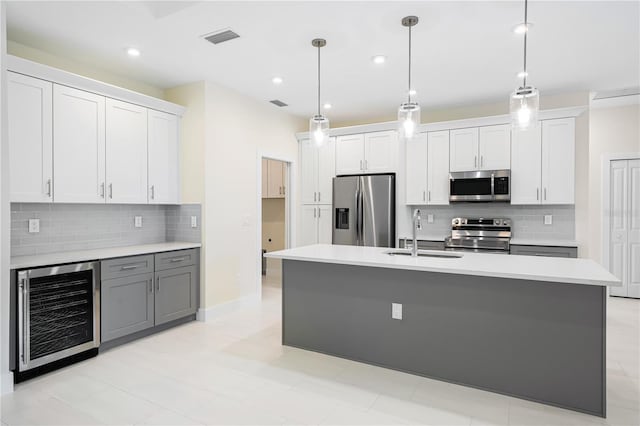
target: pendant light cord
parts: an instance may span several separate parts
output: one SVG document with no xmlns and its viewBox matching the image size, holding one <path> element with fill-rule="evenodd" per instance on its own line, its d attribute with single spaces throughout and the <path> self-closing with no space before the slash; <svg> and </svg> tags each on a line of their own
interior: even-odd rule
<svg viewBox="0 0 640 426">
<path fill-rule="evenodd" d="M 524 40 L 524 58 L 523 81 L 523 87 L 526 87 L 527 73 L 527 36 L 529 28 L 528 27 L 528 19 L 527 21 L 528 13 L 527 15 L 528 9 L 528 0 L 525 0 L 524 24 L 525 25 Z"/>
<path fill-rule="evenodd" d="M 321 88 L 320 69 L 320 46 L 318 46 L 318 67 L 317 71 L 318 79 L 318 98 L 317 111 L 317 115 L 320 116 L 320 100 Z"/>
<path fill-rule="evenodd" d="M 409 63 L 408 76 L 408 102 L 411 103 L 411 61 L 412 41 L 412 28 L 413 27 L 409 26 L 409 58 L 408 65 Z"/>
</svg>

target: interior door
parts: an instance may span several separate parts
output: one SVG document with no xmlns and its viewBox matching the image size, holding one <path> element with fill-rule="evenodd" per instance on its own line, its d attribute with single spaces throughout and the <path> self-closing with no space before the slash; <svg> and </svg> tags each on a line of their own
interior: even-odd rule
<svg viewBox="0 0 640 426">
<path fill-rule="evenodd" d="M 610 272 L 622 281 L 623 287 L 610 287 L 610 294 L 616 296 L 627 296 L 628 290 L 628 229 L 628 196 L 629 192 L 628 183 L 628 160 L 612 161 L 610 172 L 610 241 L 609 266 Z"/>
<path fill-rule="evenodd" d="M 317 155 L 318 159 L 317 166 L 317 203 L 331 204 L 332 200 L 332 195 L 333 179 L 336 175 L 335 168 L 335 150 L 336 138 L 331 137 L 328 142 L 317 149 Z"/>
<path fill-rule="evenodd" d="M 148 110 L 148 153 L 149 203 L 154 204 L 179 204 L 179 161 L 178 138 L 178 119 L 176 115 L 166 113 L 153 110 Z"/>
<path fill-rule="evenodd" d="M 302 204 L 312 204 L 317 202 L 318 194 L 318 190 L 317 186 L 318 180 L 318 150 L 315 143 L 308 139 L 300 141 L 301 186 L 301 200 Z"/>
<path fill-rule="evenodd" d="M 449 157 L 450 153 L 449 142 L 449 131 L 432 132 L 428 132 L 428 145 L 427 166 L 428 178 L 427 203 L 431 205 L 449 205 L 449 189 L 450 185 L 449 176 Z"/>
<path fill-rule="evenodd" d="M 640 159 L 629 160 L 628 165 L 628 184 L 629 188 L 628 195 L 629 199 L 628 204 L 629 220 L 628 229 L 629 270 L 628 275 L 628 297 L 640 298 Z"/>
<path fill-rule="evenodd" d="M 513 134 L 513 141 L 511 149 L 511 204 L 528 205 L 532 205 L 541 204 L 541 186 L 542 150 L 541 125 L 535 127 L 527 130 L 516 130 Z"/>
<path fill-rule="evenodd" d="M 405 201 L 407 205 L 423 205 L 427 203 L 428 159 L 427 133 L 421 133 L 412 138 L 407 140 L 405 149 L 406 155 L 405 169 L 406 173 L 406 199 Z"/>
<path fill-rule="evenodd" d="M 472 171 L 478 169 L 478 128 L 468 128 L 466 129 L 458 129 L 450 131 L 450 172 L 461 171 Z"/>
<path fill-rule="evenodd" d="M 11 202 L 52 202 L 52 193 L 51 182 L 53 178 L 52 137 L 52 83 L 8 71 L 7 78 L 8 139 L 11 161 L 9 161 L 10 191 Z"/>
<path fill-rule="evenodd" d="M 335 166 L 337 175 L 361 174 L 364 170 L 364 135 L 360 134 L 341 136 L 336 138 L 336 161 Z"/>
<path fill-rule="evenodd" d="M 107 98 L 106 103 L 106 163 L 107 203 L 147 204 L 147 189 L 147 109 L 136 105 Z"/>
<path fill-rule="evenodd" d="M 364 170 L 367 173 L 377 173 L 394 172 L 396 167 L 397 149 L 397 133 L 394 131 L 378 132 L 368 133 L 364 135 L 365 139 Z"/>
<path fill-rule="evenodd" d="M 479 127 L 479 153 L 478 166 L 480 170 L 501 170 L 510 168 L 511 130 L 510 125 L 498 125 L 494 126 Z"/>
<path fill-rule="evenodd" d="M 105 97 L 80 90 L 56 84 L 54 88 L 54 179 L 54 202 L 77 203 L 105 203 Z"/>
<path fill-rule="evenodd" d="M 575 123 L 574 118 L 542 120 L 542 204 L 574 204 L 575 200 Z"/>
</svg>

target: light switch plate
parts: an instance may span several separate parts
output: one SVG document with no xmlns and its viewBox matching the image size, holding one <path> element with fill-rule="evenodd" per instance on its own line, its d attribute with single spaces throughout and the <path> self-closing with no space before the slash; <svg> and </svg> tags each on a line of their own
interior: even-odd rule
<svg viewBox="0 0 640 426">
<path fill-rule="evenodd" d="M 547 225 L 552 225 L 552 215 L 544 215 L 544 224 Z"/>
<path fill-rule="evenodd" d="M 428 214 L 427 217 L 427 223 L 433 223 L 434 221 L 434 215 L 432 214 Z"/>
<path fill-rule="evenodd" d="M 197 228 L 197 216 L 191 216 L 191 227 L 193 228 Z"/>
<path fill-rule="evenodd" d="M 29 219 L 28 224 L 29 229 L 28 230 L 29 233 L 39 233 L 40 229 L 40 220 L 38 219 Z"/>
<path fill-rule="evenodd" d="M 402 315 L 402 309 L 403 305 L 399 303 L 392 303 L 392 319 L 401 320 L 402 320 L 403 313 Z"/>
<path fill-rule="evenodd" d="M 143 224 L 142 223 L 142 216 L 135 216 L 134 219 L 134 226 L 137 228 L 142 228 Z"/>
</svg>

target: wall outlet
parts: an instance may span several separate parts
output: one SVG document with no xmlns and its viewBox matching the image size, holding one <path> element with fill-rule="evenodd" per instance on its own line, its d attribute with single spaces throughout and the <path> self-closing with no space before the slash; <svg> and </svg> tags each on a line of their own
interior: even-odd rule
<svg viewBox="0 0 640 426">
<path fill-rule="evenodd" d="M 392 319 L 401 320 L 402 320 L 402 309 L 403 305 L 398 303 L 392 303 L 392 311 L 391 316 L 392 314 Z"/>
<path fill-rule="evenodd" d="M 134 224 L 135 228 L 142 228 L 143 225 L 142 220 L 142 216 L 135 216 L 134 219 Z"/>
<path fill-rule="evenodd" d="M 29 219 L 28 224 L 29 229 L 28 230 L 29 233 L 39 233 L 40 231 L 40 220 L 38 219 Z"/>
<path fill-rule="evenodd" d="M 544 224 L 547 225 L 552 225 L 552 215 L 544 215 Z"/>
<path fill-rule="evenodd" d="M 197 216 L 191 216 L 191 228 L 197 228 Z"/>
<path fill-rule="evenodd" d="M 427 223 L 433 223 L 434 221 L 434 215 L 432 214 L 428 214 L 427 217 Z"/>
</svg>

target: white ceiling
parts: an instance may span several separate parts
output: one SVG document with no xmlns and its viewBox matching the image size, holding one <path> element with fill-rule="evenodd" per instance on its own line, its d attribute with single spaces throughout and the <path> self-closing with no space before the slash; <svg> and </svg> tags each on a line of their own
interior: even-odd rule
<svg viewBox="0 0 640 426">
<path fill-rule="evenodd" d="M 164 88 L 204 79 L 220 83 L 260 100 L 280 99 L 290 105 L 285 109 L 304 118 L 313 114 L 316 102 L 316 51 L 309 42 L 316 37 L 327 38 L 327 45 L 323 50 L 323 102 L 331 102 L 334 108 L 327 114 L 332 121 L 346 121 L 394 115 L 397 105 L 403 101 L 407 82 L 407 31 L 400 23 L 402 17 L 413 13 L 421 19 L 414 29 L 414 86 L 423 109 L 505 100 L 518 82 L 514 76 L 522 67 L 522 37 L 513 34 L 510 29 L 523 19 L 523 2 L 432 2 L 428 1 L 340 2 L 175 2 L 49 2 L 6 2 L 9 39 Z M 546 94 L 583 90 L 608 90 L 640 85 L 640 1 L 529 1 L 529 20 L 534 23 L 529 39 L 529 81 Z M 219 45 L 208 44 L 199 36 L 229 27 L 242 37 Z M 143 55 L 133 60 L 124 53 L 127 46 L 139 47 Z M 387 64 L 375 66 L 369 58 L 378 54 L 387 55 Z M 285 82 L 278 87 L 271 83 L 272 76 L 281 76 Z"/>
</svg>

